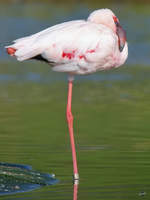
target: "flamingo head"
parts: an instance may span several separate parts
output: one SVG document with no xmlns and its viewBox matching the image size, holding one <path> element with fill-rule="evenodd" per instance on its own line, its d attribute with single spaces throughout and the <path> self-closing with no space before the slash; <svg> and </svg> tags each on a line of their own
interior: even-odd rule
<svg viewBox="0 0 150 200">
<path fill-rule="evenodd" d="M 120 52 L 122 52 L 124 48 L 126 41 L 126 33 L 125 31 L 120 24 L 119 20 L 111 10 L 106 8 L 107 9 L 100 9 L 93 12 L 92 12 L 88 18 L 88 21 L 90 21 L 94 23 L 101 24 L 102 24 L 108 27 L 114 32 L 117 34 L 118 38 L 118 43 Z"/>
</svg>

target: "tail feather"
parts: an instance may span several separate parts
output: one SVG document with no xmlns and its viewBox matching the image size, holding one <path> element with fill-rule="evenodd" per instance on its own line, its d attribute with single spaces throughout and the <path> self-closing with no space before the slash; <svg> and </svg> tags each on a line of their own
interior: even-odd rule
<svg viewBox="0 0 150 200">
<path fill-rule="evenodd" d="M 16 51 L 15 55 L 17 58 L 17 60 L 22 61 L 27 60 L 36 56 L 40 54 L 41 54 L 41 49 L 34 47 L 36 48 L 31 47 L 33 48 L 27 47 L 23 47 L 25 48 L 22 48 Z"/>
<path fill-rule="evenodd" d="M 6 49 L 8 54 L 12 56 L 14 56 L 14 55 L 16 51 L 16 49 L 9 47 Z"/>
<path fill-rule="evenodd" d="M 41 53 L 43 49 L 36 41 L 35 43 L 35 38 L 34 38 L 30 36 L 28 37 L 27 37 L 15 40 L 14 43 L 14 44 L 4 47 L 7 49 L 7 53 L 11 55 L 11 56 L 15 56 L 16 57 L 18 61 L 23 61 L 29 59 L 38 55 L 41 54 Z"/>
</svg>

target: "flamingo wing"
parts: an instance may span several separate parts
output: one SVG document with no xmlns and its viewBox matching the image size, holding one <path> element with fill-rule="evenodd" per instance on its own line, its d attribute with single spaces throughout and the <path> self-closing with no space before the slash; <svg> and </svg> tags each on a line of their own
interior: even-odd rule
<svg viewBox="0 0 150 200">
<path fill-rule="evenodd" d="M 10 48 L 15 49 L 15 53 L 14 55 L 17 59 L 17 60 L 21 61 L 29 59 L 33 57 L 41 54 L 50 46 L 54 39 L 54 35 L 59 32 L 59 33 L 68 28 L 72 26 L 76 26 L 79 22 L 80 24 L 80 20 L 78 21 L 72 21 L 59 24 L 46 29 L 33 35 L 21 38 L 18 39 L 13 41 L 15 43 L 6 47 L 6 49 Z M 56 40 L 56 35 L 55 38 Z"/>
</svg>

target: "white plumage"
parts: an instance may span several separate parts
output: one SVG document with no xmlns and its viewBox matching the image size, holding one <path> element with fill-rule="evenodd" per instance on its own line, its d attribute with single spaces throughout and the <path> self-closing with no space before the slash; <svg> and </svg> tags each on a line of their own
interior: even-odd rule
<svg viewBox="0 0 150 200">
<path fill-rule="evenodd" d="M 109 69 L 114 67 L 118 67 L 124 63 L 127 58 L 128 53 L 128 49 L 126 40 L 124 32 L 118 33 L 117 35 L 117 29 L 120 31 L 122 27 L 118 29 L 117 28 L 115 19 L 119 21 L 111 10 L 107 9 L 102 9 L 94 11 L 87 20 L 78 20 L 74 21 L 66 22 L 53 26 L 33 35 L 15 40 L 13 44 L 6 47 L 9 54 L 13 55 L 20 61 L 31 59 L 39 55 L 46 60 L 53 66 L 53 70 L 63 72 L 67 72 L 73 74 L 83 74 L 92 73 L 96 71 L 101 70 Z M 123 49 L 122 52 L 119 48 L 120 42 L 122 38 L 124 39 Z M 13 54 L 8 51 L 14 49 Z"/>
</svg>

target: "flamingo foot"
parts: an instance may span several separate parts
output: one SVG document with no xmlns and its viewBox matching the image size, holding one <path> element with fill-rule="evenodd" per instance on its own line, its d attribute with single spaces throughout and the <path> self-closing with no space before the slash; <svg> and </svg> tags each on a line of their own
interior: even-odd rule
<svg viewBox="0 0 150 200">
<path fill-rule="evenodd" d="M 14 56 L 16 51 L 17 50 L 11 47 L 7 47 L 9 48 L 6 48 L 7 53 L 11 56 Z"/>
</svg>

